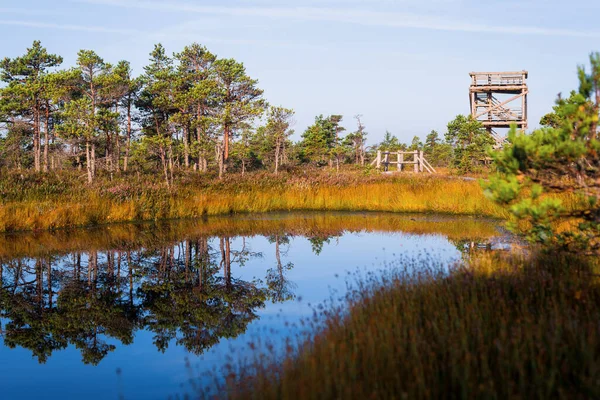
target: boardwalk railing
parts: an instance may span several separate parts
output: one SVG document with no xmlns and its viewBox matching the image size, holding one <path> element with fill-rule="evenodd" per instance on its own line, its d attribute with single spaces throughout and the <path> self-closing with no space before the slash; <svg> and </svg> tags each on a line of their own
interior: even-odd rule
<svg viewBox="0 0 600 400">
<path fill-rule="evenodd" d="M 377 151 L 377 157 L 372 161 L 371 166 L 376 166 L 377 170 L 383 168 L 384 171 L 389 171 L 390 165 L 396 165 L 397 171 L 402 171 L 404 165 L 413 165 L 413 172 L 417 173 L 421 172 L 436 173 L 436 171 L 425 158 L 422 151 L 414 150 L 416 151 L 401 151 L 395 152 L 381 151 Z"/>
</svg>

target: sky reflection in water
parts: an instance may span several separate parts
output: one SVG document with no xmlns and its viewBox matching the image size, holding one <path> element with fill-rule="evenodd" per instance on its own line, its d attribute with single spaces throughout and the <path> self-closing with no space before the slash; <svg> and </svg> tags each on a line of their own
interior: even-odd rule
<svg viewBox="0 0 600 400">
<path fill-rule="evenodd" d="M 500 234 L 494 222 L 467 218 L 432 217 L 385 214 L 323 214 L 315 213 L 223 218 L 156 225 L 126 225 L 69 233 L 5 236 L 0 239 L 2 290 L 0 294 L 0 382 L 4 398 L 36 399 L 43 395 L 47 398 L 128 399 L 164 399 L 190 390 L 189 379 L 208 369 L 223 364 L 227 356 L 249 356 L 248 342 L 267 338 L 278 343 L 298 330 L 296 323 L 312 314 L 312 307 L 330 298 L 332 293 L 344 294 L 348 272 L 379 270 L 398 258 L 447 264 L 460 260 L 464 242 L 485 242 Z M 188 358 L 192 368 L 185 367 Z"/>
</svg>

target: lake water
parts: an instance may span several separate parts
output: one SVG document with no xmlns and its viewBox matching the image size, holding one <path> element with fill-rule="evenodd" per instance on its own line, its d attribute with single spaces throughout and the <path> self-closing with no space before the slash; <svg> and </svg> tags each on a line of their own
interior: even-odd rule
<svg viewBox="0 0 600 400">
<path fill-rule="evenodd" d="M 231 357 L 236 358 L 251 354 L 247 344 L 257 338 L 277 343 L 299 331 L 298 322 L 312 315 L 314 306 L 345 292 L 348 273 L 379 270 L 398 259 L 447 265 L 459 262 L 467 250 L 475 246 L 491 248 L 502 247 L 506 236 L 495 221 L 468 218 L 370 213 L 296 213 L 212 218 L 205 220 L 172 222 L 157 224 L 127 224 L 66 232 L 8 235 L 0 236 L 0 399 L 165 399 L 193 391 L 190 381 L 203 383 L 202 372 L 221 366 Z"/>
</svg>

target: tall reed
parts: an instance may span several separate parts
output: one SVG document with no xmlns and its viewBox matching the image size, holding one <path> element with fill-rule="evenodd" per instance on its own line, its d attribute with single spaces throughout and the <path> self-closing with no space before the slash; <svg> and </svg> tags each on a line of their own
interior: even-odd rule
<svg viewBox="0 0 600 400">
<path fill-rule="evenodd" d="M 478 398 L 502 399 L 507 398 L 600 398 L 600 283 L 590 275 L 598 262 L 570 257 L 539 255 L 534 257 L 486 255 L 465 268 L 459 268 L 448 274 L 434 267 L 424 271 L 402 261 L 389 271 L 360 278 L 342 306 L 327 308 L 312 321 L 317 333 L 298 345 L 288 344 L 287 355 L 281 360 L 266 353 L 257 355 L 253 361 L 228 366 L 223 380 L 218 380 L 217 397 L 236 399 L 312 399 L 355 398 L 365 399 Z M 209 397 L 216 392 L 200 392 L 199 397 Z"/>
</svg>

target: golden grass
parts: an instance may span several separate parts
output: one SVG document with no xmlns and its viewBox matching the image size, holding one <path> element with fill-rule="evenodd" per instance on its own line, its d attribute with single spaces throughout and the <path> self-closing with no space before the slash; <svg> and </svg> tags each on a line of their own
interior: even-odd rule
<svg viewBox="0 0 600 400">
<path fill-rule="evenodd" d="M 257 399 L 314 399 L 337 398 L 382 399 L 464 398 L 517 399 L 542 398 L 586 399 L 600 397 L 600 284 L 590 277 L 599 262 L 574 257 L 553 255 L 505 256 L 488 254 L 470 265 L 447 273 L 401 262 L 391 271 L 359 278 L 356 287 L 342 307 L 329 307 L 309 323 L 317 332 L 298 345 L 288 344 L 287 355 L 282 359 L 271 353 L 259 353 L 249 361 L 226 366 L 224 379 L 217 378 L 217 391 L 198 393 L 201 398 Z M 489 269 L 490 264 L 496 265 L 495 271 Z"/>
<path fill-rule="evenodd" d="M 117 222 L 152 221 L 167 219 L 196 218 L 205 215 L 219 215 L 237 213 L 257 213 L 277 211 L 371 211 L 433 213 L 486 216 L 500 218 L 507 217 L 506 211 L 494 204 L 485 197 L 478 182 L 462 180 L 458 178 L 412 175 L 384 176 L 363 176 L 356 173 L 339 176 L 326 174 L 302 176 L 263 176 L 243 182 L 240 178 L 232 178 L 228 181 L 198 184 L 194 182 L 180 183 L 169 191 L 153 188 L 138 190 L 135 195 L 119 196 L 110 194 L 122 189 L 118 184 L 107 182 L 108 187 L 92 188 L 84 192 L 78 187 L 76 196 L 63 195 L 43 196 L 38 199 L 6 199 L 0 206 L 0 231 L 38 230 L 88 226 Z M 115 191 L 109 185 L 115 185 Z"/>
</svg>

